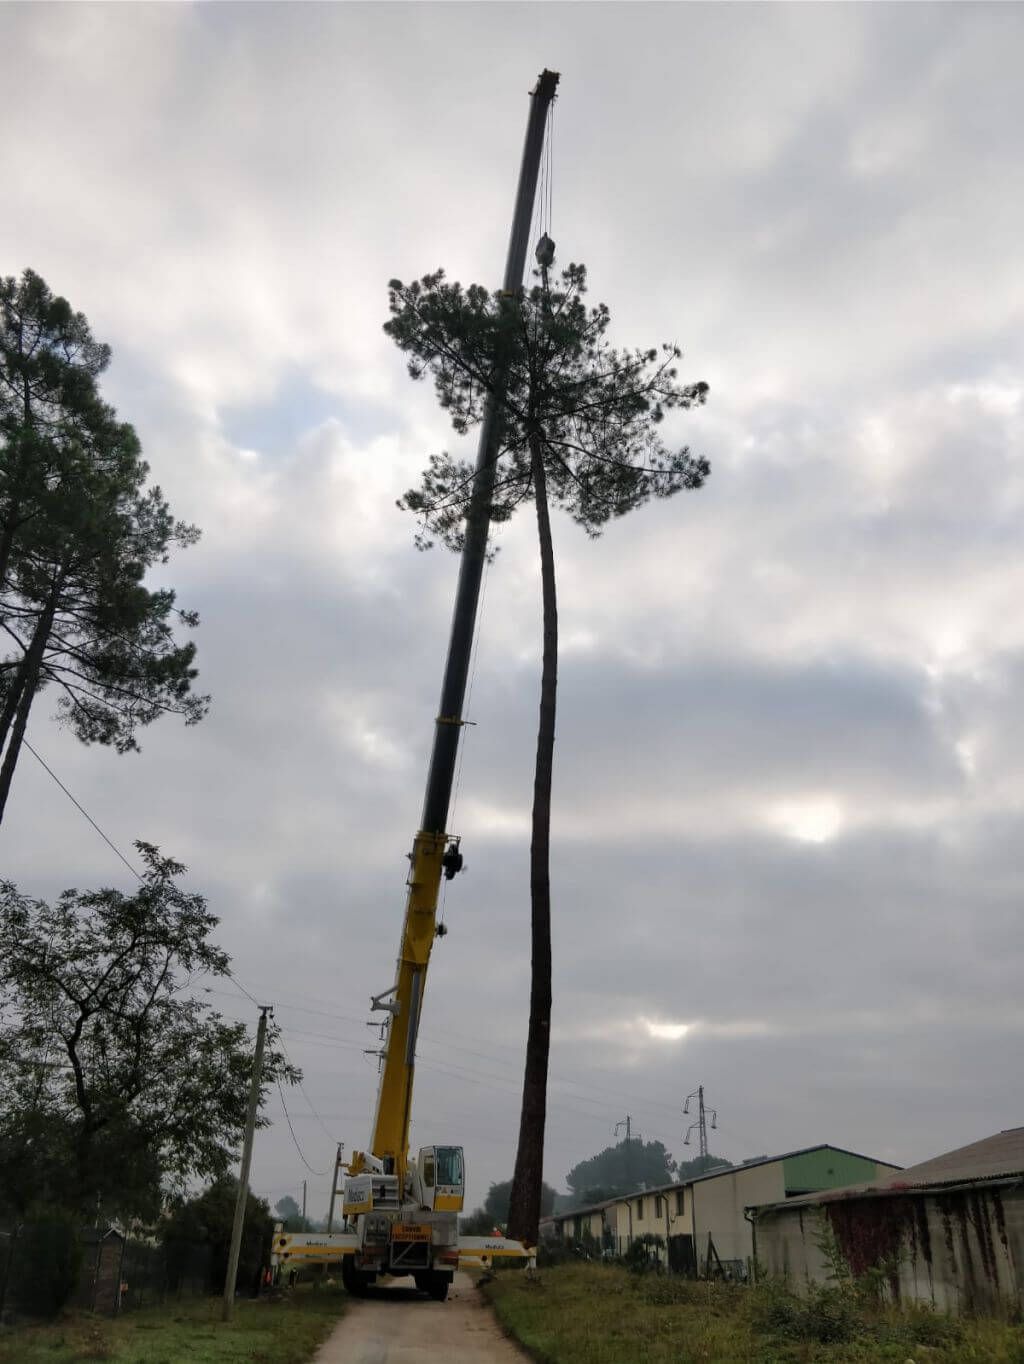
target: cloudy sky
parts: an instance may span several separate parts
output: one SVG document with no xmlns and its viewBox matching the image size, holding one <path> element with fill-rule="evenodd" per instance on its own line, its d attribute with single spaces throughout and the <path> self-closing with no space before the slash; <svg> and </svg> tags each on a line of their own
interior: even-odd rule
<svg viewBox="0 0 1024 1364">
<path fill-rule="evenodd" d="M 457 562 L 442 550 L 420 556 L 395 502 L 432 451 L 460 445 L 382 332 L 388 279 L 443 266 L 459 280 L 499 281 L 530 89 L 544 65 L 563 72 L 553 129 L 553 230 L 561 260 L 584 260 L 621 344 L 681 343 L 684 378 L 711 384 L 708 408 L 680 416 L 671 433 L 712 461 L 707 488 L 635 513 L 596 542 L 556 520 L 563 641 L 554 816 L 555 1015 L 547 1180 L 609 1143 L 618 1119 L 684 1157 L 682 1099 L 701 1082 L 720 1117 L 715 1150 L 734 1159 L 826 1141 L 906 1164 L 1023 1121 L 1019 847 L 1024 788 L 1024 472 L 1022 460 L 1024 13 L 1019 6 L 469 5 L 91 5 L 3 5 L 0 272 L 33 268 L 84 313 L 115 354 L 103 392 L 132 423 L 175 511 L 205 533 L 166 569 L 183 605 L 200 610 L 199 661 L 213 713 L 195 730 L 162 720 L 129 758 L 80 747 L 37 702 L 29 739 L 119 847 L 145 837 L 183 861 L 217 913 L 241 983 L 276 1012 L 306 1085 L 287 1100 L 309 1174 L 272 1096 L 253 1181 L 272 1201 L 310 1181 L 310 1212 L 325 1209 L 334 1139 L 364 1145 L 376 1087 L 367 996 L 390 983 L 448 628 Z M 528 513 L 504 531 L 486 585 L 462 776 L 451 828 L 463 835 L 468 872 L 449 888 L 425 1006 L 413 1142 L 462 1141 L 474 1203 L 513 1166 L 529 977 L 527 840 L 540 644 L 535 530 Z M 2 832 L 2 870 L 35 894 L 132 879 L 42 769 L 24 756 Z M 251 1003 L 222 982 L 211 1003 L 252 1020 Z"/>
</svg>

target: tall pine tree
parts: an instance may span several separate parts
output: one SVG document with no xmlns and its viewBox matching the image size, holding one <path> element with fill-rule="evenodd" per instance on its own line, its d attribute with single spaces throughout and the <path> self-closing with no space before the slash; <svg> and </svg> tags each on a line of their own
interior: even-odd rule
<svg viewBox="0 0 1024 1364">
<path fill-rule="evenodd" d="M 136 434 L 100 397 L 97 380 L 109 362 L 109 349 L 93 340 L 87 321 L 30 270 L 19 279 L 0 279 L 0 629 L 7 649 L 0 660 L 0 814 L 1 820 L 34 700 L 48 686 L 58 692 L 58 712 L 82 741 L 109 744 L 122 753 L 137 747 L 136 730 L 165 713 L 179 713 L 189 725 L 205 715 L 209 698 L 193 694 L 195 645 L 176 641 L 175 626 L 194 627 L 196 614 L 176 609 L 174 591 L 145 587 L 146 572 L 167 561 L 171 547 L 193 544 L 199 531 L 174 519 L 158 487 L 146 488 L 148 472 Z"/>
<path fill-rule="evenodd" d="M 530 865 L 532 965 L 530 1011 L 519 1138 L 509 1217 L 509 1234 L 535 1244 L 540 1213 L 552 994 L 551 965 L 550 817 L 557 686 L 558 620 L 551 506 L 562 509 L 593 538 L 611 521 L 657 498 L 700 487 L 710 471 L 707 461 L 664 442 L 658 429 L 666 413 L 704 403 L 708 389 L 705 383 L 682 384 L 677 374 L 678 347 L 618 351 L 606 339 L 611 317 L 606 305 L 586 306 L 586 267 L 571 263 L 552 284 L 543 266 L 536 285 L 514 297 L 447 281 L 442 270 L 408 284 L 393 279 L 388 287 L 391 316 L 384 329 L 408 356 L 412 378 L 431 374 L 439 400 L 460 435 L 481 421 L 488 394 L 500 403 L 500 433 L 491 520 L 505 522 L 521 504 L 533 502 L 536 514 L 542 585 L 543 655 L 533 798 Z M 474 466 L 444 453 L 431 456 L 418 487 L 407 492 L 398 505 L 418 516 L 417 546 L 427 549 L 437 538 L 452 550 L 461 550 Z"/>
</svg>

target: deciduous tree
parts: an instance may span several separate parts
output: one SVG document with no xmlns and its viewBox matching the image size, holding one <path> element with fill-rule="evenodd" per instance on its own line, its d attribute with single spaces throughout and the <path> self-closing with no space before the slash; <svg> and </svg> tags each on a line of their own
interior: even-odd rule
<svg viewBox="0 0 1024 1364">
<path fill-rule="evenodd" d="M 220 978 L 229 974 L 229 957 L 210 940 L 217 922 L 201 896 L 177 884 L 184 868 L 147 844 L 137 843 L 146 871 L 137 890 L 65 891 L 54 905 L 22 895 L 9 881 L 0 885 L 0 1204 L 22 1215 L 35 1203 L 61 1205 L 92 1216 L 99 1205 L 110 1214 L 153 1216 L 166 1192 L 196 1178 L 221 1177 L 227 1170 L 245 1126 L 253 1047 L 244 1023 L 229 1021 L 197 997 L 190 980 L 200 972 Z M 298 1076 L 271 1044 L 264 1056 L 263 1086 Z"/>
</svg>

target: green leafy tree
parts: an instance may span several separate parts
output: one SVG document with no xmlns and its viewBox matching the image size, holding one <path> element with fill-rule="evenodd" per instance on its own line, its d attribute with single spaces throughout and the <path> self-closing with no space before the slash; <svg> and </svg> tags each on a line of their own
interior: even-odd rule
<svg viewBox="0 0 1024 1364">
<path fill-rule="evenodd" d="M 303 1217 L 301 1209 L 297 1201 L 291 1195 L 286 1195 L 277 1201 L 274 1207 L 275 1214 L 282 1223 L 285 1231 L 290 1232 L 308 1232 L 314 1230 L 314 1224 L 308 1219 Z"/>
<path fill-rule="evenodd" d="M 566 1182 L 573 1196 L 573 1205 L 582 1206 L 632 1192 L 643 1186 L 656 1187 L 672 1182 L 678 1166 L 660 1140 L 646 1142 L 637 1137 L 620 1142 L 577 1164 L 566 1174 Z M 599 1191 L 603 1197 L 594 1198 L 595 1191 Z"/>
<path fill-rule="evenodd" d="M 297 1201 L 291 1195 L 285 1195 L 275 1203 L 274 1210 L 278 1217 L 283 1221 L 301 1216 L 301 1210 Z"/>
<path fill-rule="evenodd" d="M 497 1227 L 505 1227 L 508 1221 L 513 1182 L 508 1180 L 491 1184 L 484 1205 L 460 1221 L 461 1228 L 467 1235 L 488 1235 Z M 550 1216 L 554 1210 L 557 1196 L 556 1191 L 543 1182 L 540 1217 Z"/>
<path fill-rule="evenodd" d="M 144 578 L 153 565 L 167 563 L 171 547 L 191 545 L 199 537 L 196 528 L 175 520 L 158 487 L 145 488 L 148 472 L 135 431 L 101 400 L 96 381 L 109 362 L 109 349 L 93 341 L 86 319 L 52 294 L 41 277 L 27 270 L 21 279 L 0 279 L 0 630 L 8 648 L 0 664 L 0 819 L 5 807 L 34 699 L 49 686 L 58 693 L 57 713 L 83 742 L 112 745 L 121 753 L 137 748 L 137 730 L 165 713 L 179 714 L 191 725 L 206 713 L 209 698 L 193 694 L 195 645 L 176 642 L 174 626 L 195 627 L 196 613 L 177 610 L 173 590 L 146 588 Z"/>
<path fill-rule="evenodd" d="M 677 1168 L 676 1178 L 681 1182 L 701 1176 L 715 1169 L 731 1168 L 732 1164 L 728 1159 L 710 1154 L 706 1156 L 698 1156 L 689 1161 L 680 1162 Z"/>
<path fill-rule="evenodd" d="M 585 1188 L 578 1196 L 578 1206 L 591 1206 L 606 1202 L 618 1195 L 619 1191 L 611 1186 L 603 1185 L 597 1185 Z"/>
<path fill-rule="evenodd" d="M 557 685 L 558 615 L 550 507 L 562 508 L 589 536 L 597 537 L 607 524 L 650 501 L 703 485 L 709 463 L 663 441 L 659 431 L 665 414 L 704 403 L 708 385 L 678 382 L 679 348 L 617 350 L 606 339 L 611 317 L 606 305 L 586 306 L 586 267 L 572 263 L 552 286 L 545 268 L 535 286 L 512 296 L 447 281 L 442 270 L 408 284 L 393 279 L 388 287 L 391 316 L 384 329 L 409 357 L 409 372 L 415 379 L 430 373 L 439 400 L 460 435 L 481 421 L 488 396 L 498 403 L 500 420 L 490 519 L 506 522 L 520 505 L 532 502 L 536 511 L 542 587 L 543 657 L 532 813 L 530 878 L 532 958 L 530 1011 L 519 1138 L 509 1223 L 511 1234 L 535 1243 L 540 1214 L 551 1006 L 550 889 L 550 814 Z M 417 544 L 426 549 L 436 540 L 460 551 L 475 477 L 472 465 L 444 453 L 431 456 L 418 487 L 408 491 L 398 505 L 419 517 Z"/>
<path fill-rule="evenodd" d="M 223 1174 L 197 1196 L 187 1200 L 181 1197 L 174 1200 L 170 1214 L 161 1224 L 160 1237 L 166 1252 L 168 1275 L 172 1285 L 187 1274 L 189 1267 L 195 1263 L 197 1248 L 208 1248 L 207 1271 L 207 1288 L 210 1293 L 221 1294 L 225 1284 L 238 1186 L 237 1177 Z M 267 1202 L 248 1192 L 237 1280 L 240 1287 L 255 1283 L 260 1270 L 269 1260 L 274 1223 Z"/>
<path fill-rule="evenodd" d="M 229 958 L 210 939 L 217 922 L 199 894 L 186 892 L 176 883 L 184 868 L 147 844 L 137 843 L 146 871 L 136 892 L 67 890 L 54 905 L 24 896 L 9 882 L 0 882 L 0 1150 L 2 1210 L 24 1216 L 35 1204 L 67 1207 L 83 1215 L 155 1216 L 165 1193 L 194 1179 L 223 1176 L 240 1143 L 246 1117 L 253 1048 L 245 1024 L 226 1020 L 187 989 L 193 974 L 229 975 Z M 263 1085 L 299 1078 L 272 1044 L 264 1057 Z"/>
</svg>

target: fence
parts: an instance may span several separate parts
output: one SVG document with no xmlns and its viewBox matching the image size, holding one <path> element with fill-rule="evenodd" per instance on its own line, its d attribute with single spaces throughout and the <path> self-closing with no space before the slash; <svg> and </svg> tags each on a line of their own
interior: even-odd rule
<svg viewBox="0 0 1024 1364">
<path fill-rule="evenodd" d="M 66 1304 L 108 1315 L 174 1300 L 204 1295 L 210 1288 L 212 1248 L 209 1244 L 179 1242 L 168 1245 L 124 1236 L 113 1228 L 75 1229 L 67 1223 L 32 1223 L 0 1231 L 0 1321 L 19 1316 L 48 1316 Z"/>
</svg>

